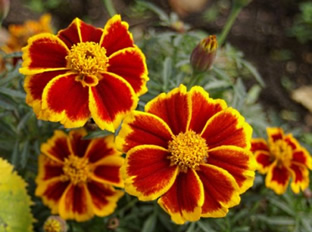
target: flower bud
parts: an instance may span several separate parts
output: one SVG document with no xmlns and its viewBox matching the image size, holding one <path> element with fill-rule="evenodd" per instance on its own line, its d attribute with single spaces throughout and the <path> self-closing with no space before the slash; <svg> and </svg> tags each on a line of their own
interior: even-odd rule
<svg viewBox="0 0 312 232">
<path fill-rule="evenodd" d="M 67 225 L 65 221 L 65 220 L 58 216 L 50 216 L 45 222 L 43 228 L 44 232 L 66 232 L 67 230 Z"/>
<path fill-rule="evenodd" d="M 201 41 L 194 49 L 191 55 L 190 60 L 192 66 L 194 70 L 202 72 L 208 70 L 212 65 L 215 59 L 218 45 L 215 35 L 210 35 Z"/>
<path fill-rule="evenodd" d="M 10 0 L 0 0 L 0 21 L 1 23 L 3 19 L 5 19 L 9 11 L 10 4 Z"/>
</svg>

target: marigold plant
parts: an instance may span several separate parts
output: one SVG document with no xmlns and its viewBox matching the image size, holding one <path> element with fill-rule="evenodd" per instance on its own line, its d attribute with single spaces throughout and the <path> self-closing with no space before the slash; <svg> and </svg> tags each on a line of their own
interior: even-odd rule
<svg viewBox="0 0 312 232">
<path fill-rule="evenodd" d="M 305 190 L 309 185 L 309 169 L 312 169 L 312 160 L 310 155 L 306 149 L 300 145 L 298 141 L 294 138 L 292 134 L 286 134 L 285 136 L 283 129 L 279 128 L 267 128 L 268 141 L 262 138 L 256 138 L 252 140 L 252 147 L 251 149 L 254 153 L 257 164 L 257 169 L 261 174 L 266 174 L 265 182 L 265 186 L 273 190 L 278 194 L 283 194 L 287 189 L 290 178 L 292 178 L 291 188 L 293 192 L 298 193 L 302 190 Z"/>
<path fill-rule="evenodd" d="M 121 20 L 120 15 L 116 15 L 109 20 L 103 29 L 93 27 L 77 18 L 65 29 L 59 31 L 57 35 L 44 33 L 35 36 L 30 39 L 27 46 L 23 50 L 23 62 L 20 72 L 26 75 L 24 86 L 27 95 L 25 100 L 33 109 L 39 119 L 60 122 L 67 128 L 79 127 L 84 125 L 91 117 L 101 129 L 113 131 L 117 128 L 125 115 L 137 106 L 139 96 L 147 91 L 146 82 L 148 80 L 144 54 L 133 42 L 132 34 L 128 31 L 128 24 Z"/>
<path fill-rule="evenodd" d="M 105 216 L 111 214 L 114 210 L 116 206 L 116 202 L 123 196 L 124 192 L 116 189 L 112 186 L 122 187 L 123 185 L 120 173 L 120 168 L 123 162 L 122 154 L 115 149 L 112 134 L 104 138 L 90 139 L 82 139 L 88 133 L 83 129 L 72 130 L 68 135 L 59 130 L 55 131 L 53 136 L 45 143 L 41 145 L 41 153 L 38 160 L 39 171 L 36 180 L 37 186 L 35 194 L 40 197 L 46 205 L 50 207 L 53 214 L 58 214 L 65 219 L 73 219 L 77 221 L 84 221 L 90 219 L 95 215 L 100 216 Z"/>
<path fill-rule="evenodd" d="M 228 107 L 223 100 L 209 98 L 208 93 L 200 86 L 193 87 L 188 93 L 185 86 L 181 86 L 174 89 L 167 94 L 163 93 L 149 102 L 145 107 L 145 112 L 134 111 L 127 116 L 117 137 L 116 142 L 119 149 L 127 153 L 126 162 L 122 169 L 125 186 L 125 190 L 130 194 L 137 196 L 140 200 L 145 201 L 158 199 L 158 203 L 166 212 L 170 214 L 173 221 L 178 224 L 182 224 L 186 221 L 196 221 L 203 217 L 224 217 L 230 208 L 240 203 L 240 194 L 252 186 L 254 178 L 254 162 L 250 147 L 252 129 L 235 109 Z"/>
</svg>

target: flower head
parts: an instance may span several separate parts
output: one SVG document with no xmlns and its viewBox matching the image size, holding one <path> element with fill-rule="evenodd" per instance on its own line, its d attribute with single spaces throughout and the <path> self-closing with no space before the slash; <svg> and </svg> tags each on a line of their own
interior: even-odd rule
<svg viewBox="0 0 312 232">
<path fill-rule="evenodd" d="M 194 69 L 194 70 L 202 72 L 208 70 L 212 65 L 215 59 L 218 45 L 217 40 L 215 35 L 211 35 L 201 40 L 199 44 L 196 46 L 192 52 L 190 59 L 191 64 Z"/>
<path fill-rule="evenodd" d="M 43 226 L 43 228 L 44 232 L 67 232 L 67 225 L 65 221 L 65 220 L 58 216 L 52 216 L 48 217 Z"/>
<path fill-rule="evenodd" d="M 66 29 L 60 31 L 55 35 L 45 33 L 32 37 L 27 45 L 23 50 L 23 63 L 20 72 L 26 75 L 24 86 L 27 95 L 26 101 L 33 109 L 39 119 L 61 122 L 66 128 L 81 127 L 92 117 L 96 124 L 102 129 L 113 131 L 117 128 L 125 115 L 137 106 L 138 96 L 146 92 L 147 70 L 144 56 L 140 49 L 134 44 L 132 36 L 128 29 L 128 23 L 121 21 L 120 15 L 116 15 L 107 22 L 104 29 L 94 27 L 76 18 Z"/>
<path fill-rule="evenodd" d="M 117 200 L 123 195 L 123 191 L 116 189 L 112 186 L 123 187 L 120 172 L 120 168 L 123 162 L 121 155 L 114 147 L 113 134 L 104 138 L 99 138 L 90 140 L 82 138 L 87 134 L 84 129 L 70 131 L 69 135 L 59 130 L 55 131 L 53 136 L 45 143 L 41 145 L 41 154 L 39 157 L 39 172 L 36 180 L 37 186 L 35 194 L 41 197 L 44 203 L 51 208 L 53 214 L 58 214 L 65 219 L 73 219 L 79 221 L 84 221 L 90 219 L 95 215 L 100 216 L 105 216 L 110 214 L 115 210 Z"/>
<path fill-rule="evenodd" d="M 298 193 L 308 187 L 309 183 L 309 173 L 308 169 L 312 169 L 312 160 L 307 150 L 301 146 L 297 140 L 290 134 L 285 135 L 281 128 L 267 128 L 268 142 L 262 138 L 257 138 L 252 140 L 252 147 L 251 149 L 255 156 L 257 164 L 257 170 L 261 173 L 266 175 L 265 183 L 267 187 L 273 189 L 278 194 L 282 194 L 286 191 L 290 178 L 292 178 L 291 189 L 292 187 L 293 192 Z"/>
<path fill-rule="evenodd" d="M 43 14 L 38 21 L 32 20 L 27 20 L 24 24 L 20 25 L 13 24 L 9 26 L 8 30 L 10 35 L 7 42 L 6 43 L 2 48 L 6 53 L 17 52 L 21 51 L 22 47 L 23 47 L 27 44 L 27 40 L 32 36 L 36 35 L 40 33 L 52 33 L 51 19 L 51 15 L 49 14 Z"/>
<path fill-rule="evenodd" d="M 254 177 L 254 162 L 250 147 L 252 129 L 237 111 L 227 106 L 223 100 L 210 98 L 203 88 L 195 86 L 188 93 L 185 86 L 181 85 L 167 94 L 163 93 L 145 105 L 145 112 L 134 111 L 127 116 L 116 139 L 117 148 L 127 153 L 126 161 L 122 169 L 126 191 L 144 201 L 157 199 L 161 207 L 169 214 L 175 223 L 181 224 L 187 221 L 196 221 L 203 217 L 222 217 L 226 215 L 229 207 L 237 205 L 240 201 L 240 194 L 252 186 Z"/>
</svg>

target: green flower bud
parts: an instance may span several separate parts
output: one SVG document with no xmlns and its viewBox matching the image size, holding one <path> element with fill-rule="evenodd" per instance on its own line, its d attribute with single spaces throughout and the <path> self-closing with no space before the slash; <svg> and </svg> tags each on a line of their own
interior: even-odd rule
<svg viewBox="0 0 312 232">
<path fill-rule="evenodd" d="M 207 70 L 210 69 L 215 59 L 218 45 L 217 40 L 215 35 L 210 35 L 201 41 L 194 49 L 191 55 L 190 60 L 192 66 L 194 70 L 202 72 Z"/>
</svg>

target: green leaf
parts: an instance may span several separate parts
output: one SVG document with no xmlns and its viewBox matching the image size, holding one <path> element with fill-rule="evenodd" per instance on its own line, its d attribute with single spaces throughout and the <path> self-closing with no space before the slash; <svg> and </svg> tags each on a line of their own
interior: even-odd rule
<svg viewBox="0 0 312 232">
<path fill-rule="evenodd" d="M 270 197 L 269 201 L 271 204 L 277 207 L 286 213 L 291 216 L 295 216 L 296 212 L 295 212 L 288 206 L 289 205 L 285 203 L 276 199 L 271 199 Z"/>
<path fill-rule="evenodd" d="M 155 213 L 154 213 L 150 215 L 146 220 L 143 225 L 143 227 L 141 232 L 153 232 L 154 230 L 156 225 L 157 217 Z"/>
<path fill-rule="evenodd" d="M 2 87 L 1 89 L 0 87 L 0 93 L 2 93 L 9 96 L 19 98 L 25 98 L 26 94 L 25 96 L 25 93 L 15 90 L 13 90 L 9 88 Z"/>
<path fill-rule="evenodd" d="M 19 232 L 29 232 L 33 231 L 32 224 L 34 220 L 30 208 L 31 202 L 30 198 L 27 193 L 26 188 L 26 184 L 24 180 L 13 170 L 13 166 L 6 161 L 0 158 L 0 206 L 0 232 L 6 232 L 10 231 Z"/>
<path fill-rule="evenodd" d="M 265 87 L 265 84 L 261 76 L 257 70 L 252 64 L 245 60 L 244 60 L 243 64 L 251 73 L 262 87 Z"/>
<path fill-rule="evenodd" d="M 163 63 L 163 91 L 166 92 L 168 91 L 168 86 L 169 80 L 172 74 L 172 59 L 170 57 L 166 57 L 166 58 Z"/>
<path fill-rule="evenodd" d="M 197 221 L 197 225 L 200 226 L 198 227 L 202 229 L 202 231 L 207 232 L 216 232 L 215 230 L 211 228 L 210 224 L 205 220 L 202 219 L 202 220 Z"/>
</svg>

